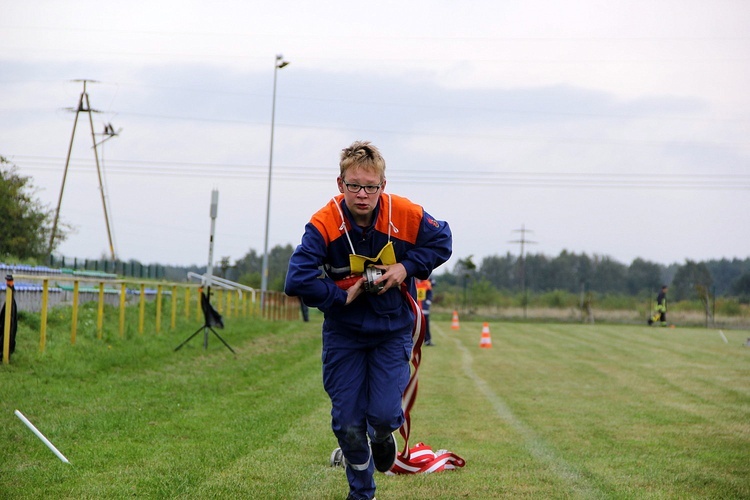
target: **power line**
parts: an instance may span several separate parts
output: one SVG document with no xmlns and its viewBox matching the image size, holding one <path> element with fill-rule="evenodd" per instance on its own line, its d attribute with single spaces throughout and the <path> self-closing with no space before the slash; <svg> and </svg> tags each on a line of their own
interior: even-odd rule
<svg viewBox="0 0 750 500">
<path fill-rule="evenodd" d="M 435 137 L 462 137 L 476 139 L 489 139 L 510 142 L 519 142 L 610 145 L 681 146 L 688 144 L 695 146 L 728 147 L 744 147 L 750 145 L 747 141 L 688 141 L 675 139 L 669 140 L 639 139 L 615 139 L 572 137 L 537 137 L 488 134 L 479 134 L 475 132 L 428 132 L 356 128 L 349 126 L 338 127 L 287 123 L 278 123 L 278 127 L 291 129 L 351 132 L 355 130 L 362 132 L 385 134 L 406 134 L 414 136 Z M 553 116 L 578 116 L 592 118 L 639 118 L 633 115 L 552 112 L 544 111 L 529 111 L 506 109 L 495 109 L 452 106 L 416 105 L 412 103 L 408 107 L 421 107 L 441 109 L 458 109 L 492 111 L 503 114 L 519 114 Z M 133 116 L 145 118 L 213 123 L 224 123 L 248 125 L 266 125 L 266 122 L 224 118 L 208 118 L 196 116 L 162 115 L 134 112 L 111 112 L 120 116 Z M 314 99 L 304 98 L 304 100 L 315 100 L 331 102 L 346 102 L 382 106 L 404 106 L 404 104 L 392 103 L 330 100 L 332 99 Z M 705 119 L 697 121 L 736 123 L 745 119 L 731 120 L 717 120 Z M 666 116 L 659 118 L 666 120 L 684 120 L 684 117 Z M 287 95 L 286 99 L 296 99 Z"/>
<path fill-rule="evenodd" d="M 393 181 L 434 185 L 524 187 L 531 188 L 623 189 L 698 190 L 750 190 L 750 174 L 686 174 L 622 173 L 487 171 L 428 171 L 405 169 L 389 172 L 388 178 Z M 266 165 L 108 159 L 107 171 L 109 175 L 167 176 L 189 178 L 201 177 L 236 179 L 267 179 L 267 169 Z M 296 166 L 274 166 L 279 180 L 294 181 L 329 182 L 335 173 L 330 167 Z M 8 157 L 18 161 L 24 160 L 23 169 L 41 171 L 58 171 L 61 159 L 53 157 L 16 155 Z M 94 167 L 90 160 L 76 158 L 70 167 L 75 170 L 86 171 Z"/>
<path fill-rule="evenodd" d="M 511 41 L 548 41 L 552 42 L 567 41 L 594 41 L 598 42 L 613 41 L 656 41 L 660 42 L 671 41 L 745 41 L 750 40 L 749 36 L 599 36 L 423 36 L 419 35 L 409 36 L 400 36 L 384 35 L 382 36 L 362 36 L 363 40 L 413 40 L 432 41 L 447 40 L 458 41 L 463 40 L 483 42 L 494 41 L 506 42 Z M 1 25 L 4 29 L 31 30 L 36 30 L 44 32 L 57 31 L 63 32 L 122 33 L 128 33 L 142 35 L 181 36 L 203 36 L 236 37 L 262 39 L 268 38 L 268 33 L 254 34 L 246 32 L 182 31 L 149 30 L 137 29 L 122 29 L 104 28 L 47 26 L 35 25 L 6 25 Z M 350 38 L 344 35 L 298 35 L 285 33 L 283 38 L 296 39 L 326 39 L 346 41 Z"/>
</svg>

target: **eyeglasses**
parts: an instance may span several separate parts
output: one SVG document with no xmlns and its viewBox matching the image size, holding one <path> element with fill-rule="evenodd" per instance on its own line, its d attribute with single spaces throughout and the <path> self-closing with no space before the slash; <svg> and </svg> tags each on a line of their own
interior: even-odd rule
<svg viewBox="0 0 750 500">
<path fill-rule="evenodd" d="M 348 191 L 352 193 L 359 193 L 363 188 L 366 194 L 374 194 L 378 192 L 382 185 L 382 183 L 377 185 L 366 185 L 352 184 L 344 182 L 345 185 Z"/>
</svg>

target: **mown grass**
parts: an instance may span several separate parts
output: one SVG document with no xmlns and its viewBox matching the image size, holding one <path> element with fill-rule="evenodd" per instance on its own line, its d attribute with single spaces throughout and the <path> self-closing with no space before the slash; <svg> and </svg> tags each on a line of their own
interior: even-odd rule
<svg viewBox="0 0 750 500">
<path fill-rule="evenodd" d="M 377 476 L 378 498 L 750 498 L 750 348 L 743 346 L 748 332 L 680 328 L 670 329 L 609 325 L 491 323 L 492 349 L 479 349 L 481 322 L 462 322 L 460 330 L 451 330 L 449 322 L 433 322 L 435 346 L 424 348 L 419 397 L 413 415 L 412 440 L 459 453 L 468 463 L 463 469 L 422 476 Z M 0 498 L 274 498 L 343 499 L 348 491 L 342 470 L 328 467 L 329 454 L 336 445 L 329 427 L 329 403 L 320 379 L 320 316 L 309 323 L 231 319 L 219 333 L 238 352 L 235 357 L 211 333 L 207 350 L 201 334 L 176 353 L 172 350 L 201 324 L 180 318 L 174 331 L 165 326 L 158 335 L 149 325 L 142 336 L 130 326 L 123 339 L 117 334 L 116 315 L 108 310 L 104 338 L 98 341 L 91 310 L 83 308 L 77 342 L 72 346 L 64 310 L 51 323 L 46 353 L 38 353 L 38 334 L 23 325 L 11 366 L 0 366 Z M 62 464 L 12 413 L 20 409 L 72 462 Z"/>
</svg>

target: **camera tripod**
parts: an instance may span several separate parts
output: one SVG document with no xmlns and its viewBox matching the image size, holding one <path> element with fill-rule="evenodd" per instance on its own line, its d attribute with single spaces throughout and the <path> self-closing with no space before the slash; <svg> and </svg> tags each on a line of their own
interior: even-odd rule
<svg viewBox="0 0 750 500">
<path fill-rule="evenodd" d="M 232 353 L 236 355 L 236 353 L 228 343 L 214 330 L 213 326 L 220 328 L 224 327 L 221 315 L 211 306 L 209 297 L 201 290 L 201 307 L 204 318 L 204 324 L 200 327 L 190 336 L 174 349 L 175 352 L 181 348 L 202 331 L 204 335 L 204 349 L 207 349 L 208 345 L 209 331 L 213 333 Z M 210 287 L 207 292 L 210 296 Z"/>
</svg>

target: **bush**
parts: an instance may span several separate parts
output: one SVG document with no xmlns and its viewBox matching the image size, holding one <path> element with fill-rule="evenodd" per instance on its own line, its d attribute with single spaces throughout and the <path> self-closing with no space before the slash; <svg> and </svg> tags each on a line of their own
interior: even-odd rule
<svg viewBox="0 0 750 500">
<path fill-rule="evenodd" d="M 636 310 L 644 303 L 637 296 L 633 296 L 617 294 L 606 294 L 600 297 L 596 297 L 594 301 L 595 306 L 601 309 L 610 310 Z"/>
<path fill-rule="evenodd" d="M 716 314 L 718 315 L 734 317 L 741 316 L 743 312 L 742 307 L 738 299 L 717 299 L 716 304 Z"/>
<path fill-rule="evenodd" d="M 472 305 L 481 306 L 487 306 L 496 304 L 500 295 L 498 291 L 492 286 L 490 282 L 485 279 L 481 279 L 481 280 L 473 284 L 471 288 L 471 301 Z"/>
<path fill-rule="evenodd" d="M 544 293 L 539 296 L 536 302 L 543 307 L 557 308 L 558 309 L 572 307 L 579 307 L 579 300 L 576 295 L 560 290 L 555 290 L 553 291 Z"/>
</svg>

